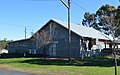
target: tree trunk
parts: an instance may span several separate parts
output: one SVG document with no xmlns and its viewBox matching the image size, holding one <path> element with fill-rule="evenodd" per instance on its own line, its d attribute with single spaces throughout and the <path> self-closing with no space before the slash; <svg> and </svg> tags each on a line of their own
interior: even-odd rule
<svg viewBox="0 0 120 75">
<path fill-rule="evenodd" d="M 45 62 L 46 59 L 46 48 L 44 46 L 43 51 L 43 58 Z"/>
</svg>

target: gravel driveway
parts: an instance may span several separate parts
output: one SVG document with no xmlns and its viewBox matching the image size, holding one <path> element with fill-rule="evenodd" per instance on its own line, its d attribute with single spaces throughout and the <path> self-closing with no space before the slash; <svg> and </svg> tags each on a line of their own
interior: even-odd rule
<svg viewBox="0 0 120 75">
<path fill-rule="evenodd" d="M 31 73 L 21 72 L 10 70 L 0 70 L 0 75 L 47 75 L 45 74 L 35 74 Z"/>
</svg>

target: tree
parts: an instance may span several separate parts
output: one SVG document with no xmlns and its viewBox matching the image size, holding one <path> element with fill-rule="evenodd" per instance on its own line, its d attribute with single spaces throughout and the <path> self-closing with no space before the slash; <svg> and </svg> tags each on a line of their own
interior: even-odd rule
<svg viewBox="0 0 120 75">
<path fill-rule="evenodd" d="M 36 35 L 33 35 L 36 41 L 36 45 L 37 49 L 41 50 L 43 54 L 44 58 L 45 61 L 47 54 L 47 52 L 49 47 L 52 43 L 54 38 L 55 38 L 56 32 L 56 26 L 51 24 L 47 27 L 43 28 L 36 33 Z"/>
<path fill-rule="evenodd" d="M 117 21 L 117 23 L 115 29 L 116 29 L 115 32 L 116 30 L 115 35 L 120 36 L 120 7 L 119 5 L 116 11 L 116 15 L 115 18 Z"/>
<path fill-rule="evenodd" d="M 115 41 L 115 37 L 119 36 L 120 35 L 118 31 L 120 28 L 120 23 L 119 12 L 119 8 L 116 9 L 114 6 L 104 5 L 106 6 L 102 6 L 96 13 L 97 14 L 99 18 L 99 22 L 102 23 L 103 26 L 109 30 L 111 35 L 112 35 L 113 39 L 112 41 L 111 39 L 111 43 L 113 46 L 112 51 L 113 49 L 114 61 L 115 71 L 115 75 L 117 75 L 117 67 L 116 52 L 116 48 L 115 50 L 117 43 Z"/>
<path fill-rule="evenodd" d="M 5 49 L 6 49 L 7 45 L 7 43 L 11 42 L 13 40 L 7 40 L 7 38 L 2 39 L 4 40 L 0 40 L 0 50 Z"/>
<path fill-rule="evenodd" d="M 119 36 L 120 36 L 120 7 L 119 5 L 117 9 L 113 6 L 111 6 L 107 4 L 105 5 L 104 5 L 100 8 L 97 10 L 96 15 L 97 21 L 95 22 L 98 22 L 93 25 L 98 25 L 99 29 L 99 31 L 103 32 L 108 35 L 111 35 L 113 38 L 113 40 L 111 40 L 111 44 L 113 45 L 113 49 L 112 47 L 113 51 L 114 58 L 115 68 L 115 75 L 117 75 L 117 67 L 116 54 L 116 50 L 115 50 L 117 43 L 115 42 L 115 38 Z M 86 22 L 90 22 L 91 20 L 92 19 L 88 19 L 87 21 L 86 19 Z M 85 17 L 84 17 L 85 19 L 87 18 Z"/>
<path fill-rule="evenodd" d="M 107 4 L 105 5 L 103 5 L 96 11 L 95 15 L 94 13 L 91 14 L 87 12 L 84 14 L 84 18 L 82 23 L 83 25 L 88 27 L 92 27 L 102 32 L 103 32 L 108 35 L 114 35 L 111 33 L 114 32 L 114 33 L 116 37 L 119 36 L 120 36 L 120 5 L 117 9 L 113 6 L 111 6 Z M 112 32 L 110 31 L 112 30 Z"/>
<path fill-rule="evenodd" d="M 85 20 L 84 18 L 82 24 L 85 26 L 90 27 L 94 26 L 93 25 L 96 21 L 96 16 L 95 18 L 96 15 L 92 13 L 86 12 L 84 15 Z"/>
<path fill-rule="evenodd" d="M 87 12 L 84 14 L 84 18 L 82 22 L 83 26 L 90 27 L 92 27 L 96 29 L 96 30 L 100 30 L 100 28 L 96 22 L 97 22 L 97 19 L 96 14 Z"/>
<path fill-rule="evenodd" d="M 107 4 L 105 5 L 104 5 L 100 8 L 97 10 L 96 15 L 98 18 L 98 22 L 102 24 L 101 25 L 104 27 L 102 29 L 106 31 L 105 34 L 110 35 L 108 34 L 112 34 L 112 36 L 115 35 L 115 36 L 119 36 L 120 34 L 118 33 L 119 31 L 118 30 L 120 27 L 120 23 L 119 25 L 120 21 L 119 19 L 120 19 L 119 17 L 118 19 L 119 11 L 118 7 L 117 9 L 113 6 L 111 6 Z M 109 33 L 106 33 L 107 32 Z"/>
</svg>

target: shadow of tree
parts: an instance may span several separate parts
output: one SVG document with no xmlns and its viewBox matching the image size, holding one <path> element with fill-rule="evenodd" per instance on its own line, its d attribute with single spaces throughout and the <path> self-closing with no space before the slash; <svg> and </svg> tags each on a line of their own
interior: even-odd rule
<svg viewBox="0 0 120 75">
<path fill-rule="evenodd" d="M 71 63 L 68 62 L 70 61 L 64 60 L 45 60 L 45 61 L 42 59 L 28 59 L 30 60 L 26 60 L 19 62 L 22 63 L 27 63 L 31 64 L 44 65 L 52 65 L 65 66 L 93 66 L 106 67 L 110 67 L 114 66 L 114 60 L 110 59 L 94 60 L 81 60 L 71 61 Z M 116 60 L 118 61 L 118 66 L 120 66 L 120 62 L 119 64 L 120 60 Z"/>
</svg>

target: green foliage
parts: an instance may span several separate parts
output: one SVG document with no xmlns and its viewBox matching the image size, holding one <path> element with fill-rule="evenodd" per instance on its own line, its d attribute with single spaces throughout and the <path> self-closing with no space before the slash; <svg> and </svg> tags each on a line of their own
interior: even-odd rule
<svg viewBox="0 0 120 75">
<path fill-rule="evenodd" d="M 112 31 L 114 35 L 119 36 L 120 34 L 120 9 L 118 8 L 113 7 L 115 6 L 111 6 L 107 4 L 105 6 L 104 4 L 101 8 L 100 7 L 96 13 L 97 17 L 98 16 L 100 23 L 105 24 L 103 25 L 108 25 Z M 114 34 L 114 32 L 115 32 L 115 33 Z"/>
<path fill-rule="evenodd" d="M 16 70 L 25 72 L 29 72 L 41 74 L 45 74 L 58 75 L 114 75 L 113 59 L 112 61 L 112 59 L 100 60 L 93 60 L 95 59 L 90 60 L 86 60 L 72 61 L 70 64 L 68 61 L 64 60 L 48 60 L 44 61 L 43 59 L 37 58 L 13 58 L 9 59 L 5 58 L 7 59 L 0 59 L 0 67 L 4 67 L 5 69 Z M 119 64 L 120 66 L 120 60 L 118 60 L 118 70 L 118 74 L 120 74 L 120 70 L 119 68 L 120 68 Z M 108 58 L 106 57 L 101 57 L 104 58 Z"/>
<path fill-rule="evenodd" d="M 88 24 L 87 25 L 90 25 L 87 27 L 92 27 L 103 32 L 104 29 L 106 31 L 104 33 L 108 35 L 110 34 L 114 34 L 116 36 L 120 36 L 120 6 L 117 8 L 113 7 L 115 6 L 111 6 L 107 4 L 106 5 L 102 5 L 96 12 L 95 14 L 93 13 L 94 14 L 86 13 L 84 15 L 83 25 L 85 25 L 87 22 Z M 99 27 L 99 24 L 104 27 L 101 27 L 103 28 Z M 94 16 L 95 17 L 92 16 L 93 14 Z"/>
<path fill-rule="evenodd" d="M 107 4 L 106 5 L 102 5 L 102 7 L 101 7 L 97 10 L 96 15 L 100 16 L 105 15 L 110 16 L 111 12 L 114 13 L 116 10 L 117 9 L 113 6 L 111 6 Z"/>
<path fill-rule="evenodd" d="M 2 40 L 0 40 L 0 51 L 2 49 L 6 49 L 7 43 L 11 42 L 13 40 L 8 40 L 5 38 Z"/>
<path fill-rule="evenodd" d="M 96 22 L 95 14 L 87 12 L 84 14 L 85 21 L 84 19 L 83 22 L 84 20 L 83 25 L 86 25 L 87 26 L 86 22 L 87 24 L 88 22 L 88 27 L 91 27 L 92 24 Z"/>
<path fill-rule="evenodd" d="M 102 24 L 107 25 L 115 26 L 118 22 L 115 21 L 118 19 L 115 19 L 116 14 L 116 10 L 118 10 L 113 6 L 111 6 L 107 4 L 105 5 L 104 5 L 100 8 L 97 10 L 96 15 L 98 16 L 99 20 Z"/>
</svg>

